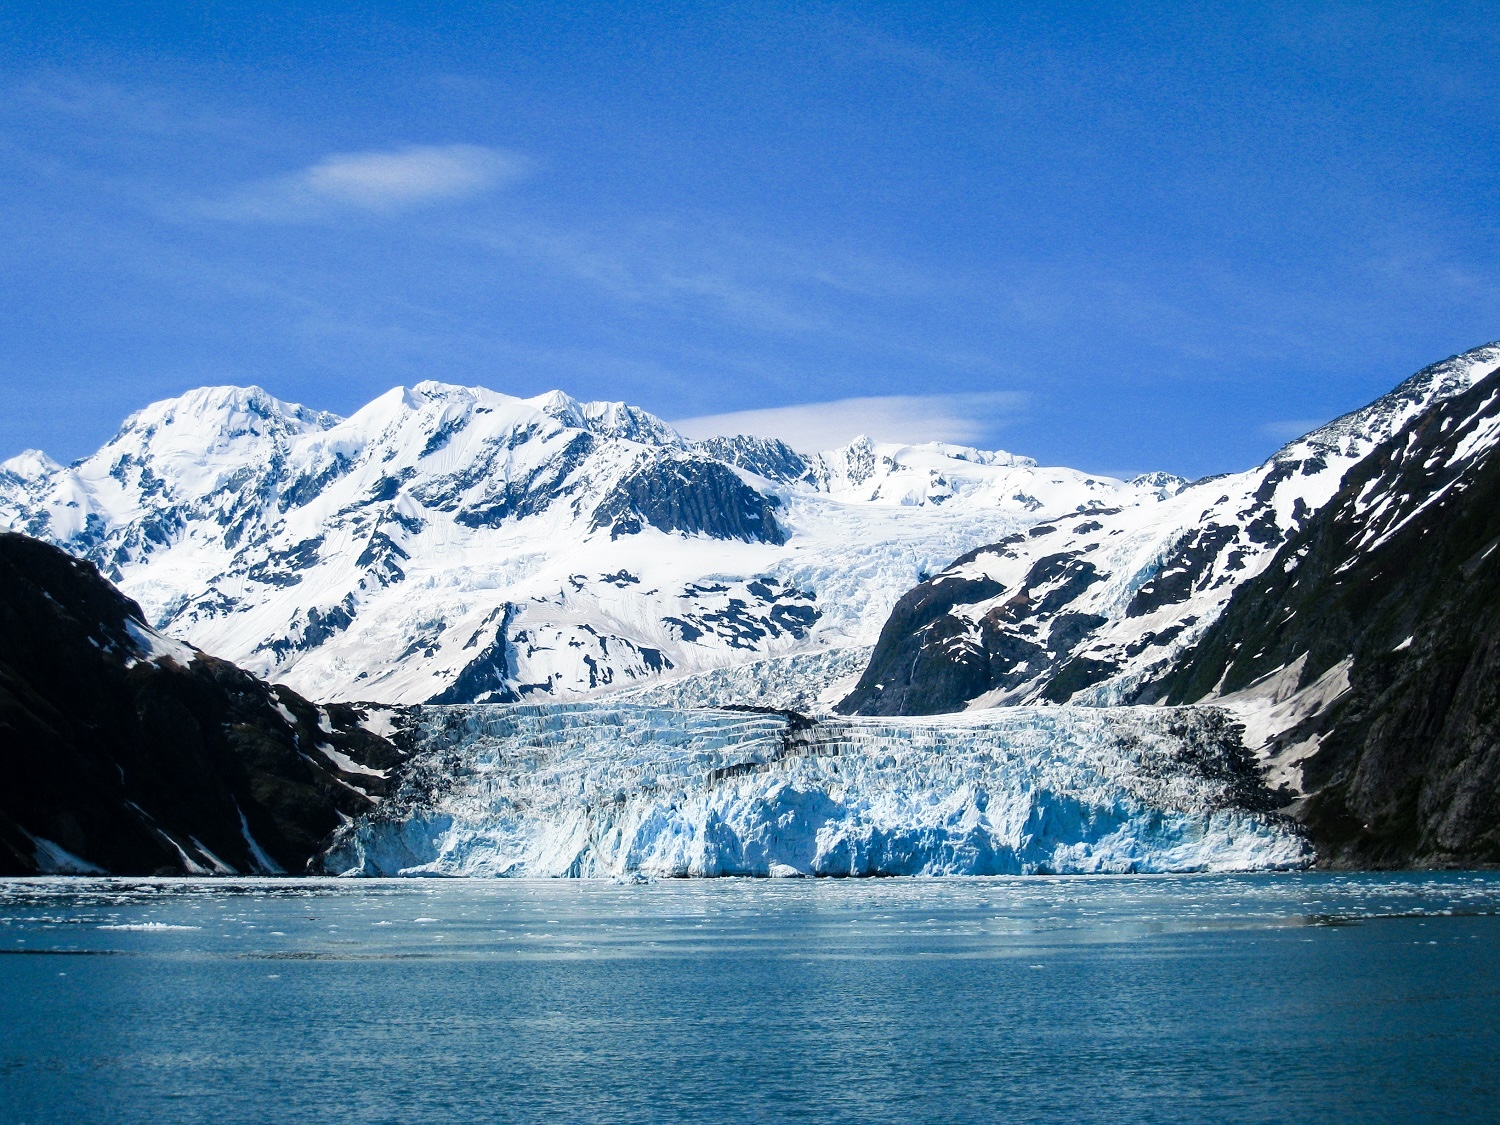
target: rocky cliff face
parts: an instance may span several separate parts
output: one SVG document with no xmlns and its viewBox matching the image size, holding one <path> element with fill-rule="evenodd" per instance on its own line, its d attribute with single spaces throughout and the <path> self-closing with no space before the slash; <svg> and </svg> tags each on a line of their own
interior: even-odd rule
<svg viewBox="0 0 1500 1125">
<path fill-rule="evenodd" d="M 1498 372 L 1459 397 L 1434 405 L 1348 473 L 1340 492 L 1283 546 L 1263 573 L 1239 589 L 1226 611 L 1153 694 L 1169 701 L 1217 700 L 1239 712 L 1275 786 L 1318 843 L 1323 863 L 1350 867 L 1500 863 L 1500 461 L 1493 455 L 1500 436 L 1500 376 Z"/>
<path fill-rule="evenodd" d="M 1500 348 L 1490 346 L 1428 368 L 1373 405 L 1293 443 L 1252 473 L 1198 483 L 1157 506 L 1042 524 L 972 553 L 901 598 L 861 679 L 839 710 L 870 715 L 928 714 L 1016 702 L 1219 704 L 1245 724 L 1245 741 L 1284 810 L 1306 826 L 1325 865 L 1362 867 L 1500 863 L 1500 460 Z"/>
<path fill-rule="evenodd" d="M 0 874 L 103 872 L 119 874 L 301 873 L 338 825 L 370 809 L 385 791 L 387 774 L 404 756 L 393 742 L 363 729 L 361 722 L 391 719 L 351 705 L 314 706 L 286 688 L 270 686 L 234 666 L 164 637 L 148 627 L 138 606 L 117 592 L 91 564 L 19 534 L 0 533 L 0 769 Z"/>
</svg>

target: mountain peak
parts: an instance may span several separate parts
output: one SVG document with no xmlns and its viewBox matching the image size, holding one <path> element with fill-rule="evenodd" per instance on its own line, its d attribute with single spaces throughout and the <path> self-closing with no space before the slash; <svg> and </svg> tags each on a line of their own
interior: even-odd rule
<svg viewBox="0 0 1500 1125">
<path fill-rule="evenodd" d="M 1332 448 L 1347 447 L 1351 441 L 1361 446 L 1372 446 L 1386 439 L 1417 413 L 1432 403 L 1460 395 L 1500 368 L 1500 341 L 1476 347 L 1425 367 L 1367 406 L 1345 414 L 1288 443 L 1272 457 L 1273 462 L 1296 459 L 1307 456 L 1307 446 Z"/>
<path fill-rule="evenodd" d="M 175 398 L 160 400 L 129 416 L 115 441 L 133 433 L 153 433 L 167 426 L 180 426 L 198 431 L 213 431 L 228 437 L 256 431 L 259 425 L 280 432 L 309 432 L 328 429 L 342 421 L 338 415 L 279 400 L 258 386 L 217 385 L 195 388 Z"/>
<path fill-rule="evenodd" d="M 680 447 L 685 444 L 680 435 L 664 421 L 644 410 L 621 401 L 580 401 L 560 390 L 554 390 L 525 401 L 543 413 L 565 425 L 590 431 L 601 436 L 619 438 L 653 446 Z"/>
<path fill-rule="evenodd" d="M 0 471 L 28 482 L 40 479 L 60 470 L 62 466 L 40 449 L 28 449 L 15 456 L 0 463 Z"/>
<path fill-rule="evenodd" d="M 1187 478 L 1165 471 L 1158 470 L 1139 474 L 1130 479 L 1129 483 L 1154 492 L 1158 498 L 1163 500 L 1180 492 L 1190 484 Z"/>
<path fill-rule="evenodd" d="M 466 386 L 434 380 L 422 380 L 407 390 L 407 401 L 413 405 L 420 405 L 420 401 L 445 401 L 478 402 L 488 400 L 496 400 L 511 403 L 523 401 L 515 397 L 480 386 Z"/>
</svg>

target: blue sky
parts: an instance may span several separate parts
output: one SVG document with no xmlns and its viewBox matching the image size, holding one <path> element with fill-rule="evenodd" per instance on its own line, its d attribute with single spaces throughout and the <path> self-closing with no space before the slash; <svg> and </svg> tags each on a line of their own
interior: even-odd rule
<svg viewBox="0 0 1500 1125">
<path fill-rule="evenodd" d="M 1191 476 L 1248 467 L 1298 431 L 1368 401 L 1423 364 L 1500 336 L 1500 23 L 1486 5 L 734 5 L 322 4 L 301 5 L 9 4 L 0 10 L 0 458 L 35 445 L 66 461 L 98 447 L 131 409 L 204 383 L 257 383 L 280 397 L 346 413 L 393 385 L 434 378 L 530 396 L 557 386 L 581 398 L 624 398 L 672 420 L 755 411 L 814 440 L 850 429 L 966 440 L 1104 473 L 1164 468 Z"/>
</svg>

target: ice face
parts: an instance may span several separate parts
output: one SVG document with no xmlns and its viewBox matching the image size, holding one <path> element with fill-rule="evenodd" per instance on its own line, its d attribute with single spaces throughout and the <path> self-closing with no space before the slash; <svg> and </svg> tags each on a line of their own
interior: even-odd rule
<svg viewBox="0 0 1500 1125">
<path fill-rule="evenodd" d="M 325 858 L 325 869 L 337 874 L 616 877 L 639 872 L 656 876 L 1103 873 L 1273 869 L 1306 865 L 1311 851 L 1293 827 L 1265 810 L 1265 793 L 1222 712 L 1211 709 L 1026 708 L 924 719 L 815 720 L 789 713 L 577 703 L 425 707 L 419 747 L 401 790 L 376 811 L 343 829 Z"/>
</svg>

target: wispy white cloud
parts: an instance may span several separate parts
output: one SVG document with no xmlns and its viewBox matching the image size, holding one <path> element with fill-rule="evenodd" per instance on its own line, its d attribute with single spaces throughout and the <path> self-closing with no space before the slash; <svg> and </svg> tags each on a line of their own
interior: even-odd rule
<svg viewBox="0 0 1500 1125">
<path fill-rule="evenodd" d="M 412 145 L 392 150 L 333 154 L 294 173 L 245 184 L 222 199 L 206 204 L 201 210 L 210 217 L 251 222 L 298 222 L 346 212 L 390 213 L 428 204 L 474 196 L 524 177 L 532 163 L 520 154 L 477 145 L 457 144 L 437 146 Z"/>
<path fill-rule="evenodd" d="M 672 423 L 685 437 L 696 440 L 711 436 L 742 434 L 779 438 L 802 452 L 816 452 L 841 446 L 863 433 L 876 441 L 911 443 L 935 441 L 974 445 L 1016 416 L 1024 405 L 1026 396 L 1016 392 L 980 392 L 913 396 L 875 396 L 694 417 Z"/>
<path fill-rule="evenodd" d="M 625 304 L 708 309 L 725 318 L 764 329 L 789 333 L 846 334 L 853 330 L 846 317 L 830 316 L 830 305 L 846 301 L 897 303 L 929 298 L 936 283 L 911 267 L 838 245 L 807 246 L 784 240 L 768 232 L 734 229 L 725 224 L 647 217 L 609 225 L 561 225 L 536 219 L 485 214 L 468 226 L 469 238 L 491 251 L 525 260 L 589 284 L 600 293 Z"/>
<path fill-rule="evenodd" d="M 42 69 L 12 83 L 6 83 L 0 93 L 13 107 L 29 109 L 48 118 L 54 129 L 66 121 L 69 126 L 109 130 L 164 139 L 214 135 L 247 128 L 244 119 L 195 99 L 183 97 L 165 85 L 128 85 L 87 77 L 64 70 Z"/>
</svg>

